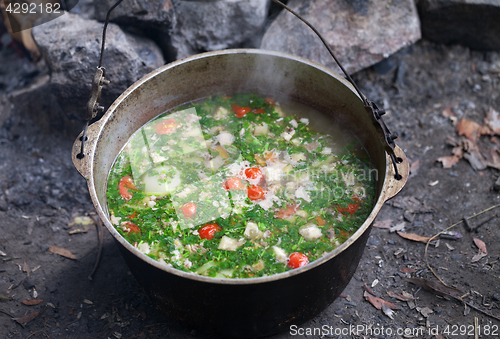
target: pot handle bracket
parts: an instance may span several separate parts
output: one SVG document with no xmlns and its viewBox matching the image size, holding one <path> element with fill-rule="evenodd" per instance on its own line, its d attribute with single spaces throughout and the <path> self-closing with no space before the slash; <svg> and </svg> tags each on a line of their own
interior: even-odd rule
<svg viewBox="0 0 500 339">
<path fill-rule="evenodd" d="M 76 155 L 76 159 L 82 160 L 85 156 L 84 149 L 85 142 L 88 140 L 87 135 L 87 130 L 91 122 L 97 115 L 99 113 L 104 111 L 106 107 L 100 106 L 101 94 L 103 86 L 109 84 L 109 80 L 105 79 L 105 69 L 102 65 L 105 47 L 106 35 L 106 30 L 109 22 L 110 14 L 123 0 L 119 0 L 108 10 L 103 29 L 102 41 L 100 54 L 99 65 L 96 70 L 92 83 L 91 95 L 87 105 L 87 111 L 85 117 L 86 123 L 83 131 L 83 135 L 79 138 L 81 142 L 80 152 Z"/>
</svg>

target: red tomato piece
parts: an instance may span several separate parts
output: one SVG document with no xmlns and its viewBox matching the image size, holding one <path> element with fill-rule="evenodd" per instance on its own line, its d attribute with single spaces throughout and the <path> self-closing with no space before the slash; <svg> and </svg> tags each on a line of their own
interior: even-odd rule
<svg viewBox="0 0 500 339">
<path fill-rule="evenodd" d="M 249 199 L 254 201 L 263 199 L 265 195 L 265 192 L 263 188 L 257 185 L 252 185 L 247 188 L 247 194 Z"/>
<path fill-rule="evenodd" d="M 191 202 L 187 203 L 185 203 L 181 208 L 182 214 L 183 212 L 184 217 L 189 218 L 196 214 L 197 205 L 195 203 Z"/>
<path fill-rule="evenodd" d="M 123 231 L 128 234 L 132 233 L 141 234 L 141 231 L 139 227 L 135 224 L 131 222 L 127 221 L 123 222 L 120 225 Z"/>
<path fill-rule="evenodd" d="M 290 268 L 294 269 L 307 265 L 309 262 L 308 256 L 304 254 L 299 252 L 294 252 L 289 256 L 289 260 L 287 266 Z"/>
<path fill-rule="evenodd" d="M 251 111 L 251 108 L 249 107 L 244 107 L 238 106 L 234 104 L 232 105 L 234 113 L 235 111 L 235 116 L 239 118 L 243 118 L 245 115 Z"/>
<path fill-rule="evenodd" d="M 276 218 L 281 218 L 281 219 L 289 217 L 293 215 L 296 211 L 298 206 L 295 204 L 291 205 L 287 205 L 287 207 L 283 209 L 278 210 L 276 214 L 275 215 Z"/>
<path fill-rule="evenodd" d="M 156 134 L 162 134 L 166 135 L 172 133 L 179 125 L 175 119 L 168 119 L 160 122 L 155 125 L 155 130 Z"/>
<path fill-rule="evenodd" d="M 245 188 L 245 184 L 239 178 L 233 177 L 229 177 L 224 184 L 224 188 L 227 190 L 232 189 L 243 189 Z"/>
<path fill-rule="evenodd" d="M 262 114 L 267 112 L 265 110 L 261 108 L 256 108 L 258 109 L 253 109 L 253 112 L 257 114 Z"/>
<path fill-rule="evenodd" d="M 346 207 L 337 207 L 337 211 L 340 213 L 344 213 L 345 214 L 347 213 L 351 215 L 355 214 L 359 207 L 360 203 L 359 199 L 358 198 L 354 198 L 352 199 L 356 202 L 348 204 L 348 206 Z"/>
<path fill-rule="evenodd" d="M 249 179 L 257 179 L 261 178 L 263 174 L 262 173 L 261 169 L 260 169 L 256 167 L 252 167 L 250 168 L 246 168 L 244 172 L 246 177 Z"/>
<path fill-rule="evenodd" d="M 266 98 L 265 100 L 269 105 L 273 106 L 275 105 L 275 101 L 271 98 L 267 97 L 269 98 Z"/>
<path fill-rule="evenodd" d="M 132 178 L 128 175 L 123 177 L 122 177 L 118 184 L 119 192 L 123 199 L 127 201 L 131 199 L 133 197 L 133 193 L 129 192 L 130 189 L 135 190 L 137 189 L 134 183 Z"/>
<path fill-rule="evenodd" d="M 212 223 L 214 224 L 208 224 L 202 227 L 198 232 L 201 239 L 205 239 L 209 240 L 213 239 L 215 232 L 221 231 L 222 229 L 218 224 Z"/>
</svg>

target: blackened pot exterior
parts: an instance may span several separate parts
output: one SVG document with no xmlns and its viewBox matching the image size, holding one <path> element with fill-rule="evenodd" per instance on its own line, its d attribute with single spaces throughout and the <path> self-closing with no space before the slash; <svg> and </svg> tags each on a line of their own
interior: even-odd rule
<svg viewBox="0 0 500 339">
<path fill-rule="evenodd" d="M 335 300 L 346 286 L 354 273 L 361 257 L 373 222 L 384 202 L 399 192 L 405 184 L 409 173 L 408 161 L 400 148 L 395 146 L 395 154 L 402 161 L 397 167 L 402 178 L 396 179 L 390 156 L 386 152 L 377 123 L 366 111 L 362 101 L 350 83 L 336 73 L 307 60 L 281 53 L 256 50 L 229 50 L 201 54 L 169 64 L 149 74 L 134 84 L 117 99 L 99 121 L 89 126 L 83 159 L 77 156 L 81 148 L 80 135 L 75 142 L 72 154 L 75 167 L 88 181 L 89 192 L 97 212 L 107 229 L 114 237 L 133 275 L 154 304 L 172 318 L 187 326 L 226 337 L 259 337 L 286 330 L 316 316 Z M 376 201 L 371 213 L 355 233 L 339 247 L 323 257 L 300 268 L 271 276 L 245 279 L 213 278 L 180 271 L 155 261 L 135 248 L 122 237 L 111 223 L 106 204 L 106 188 L 109 171 L 115 159 L 131 135 L 146 123 L 165 111 L 194 100 L 213 95 L 232 95 L 237 93 L 253 93 L 268 96 L 288 97 L 313 107 L 355 134 L 368 153 L 377 174 Z"/>
<path fill-rule="evenodd" d="M 238 337 L 243 338 L 260 337 L 288 330 L 292 324 L 298 325 L 316 316 L 338 297 L 350 281 L 359 263 L 369 235 L 368 229 L 351 246 L 334 258 L 312 270 L 283 279 L 248 285 L 222 285 L 216 282 L 210 283 L 186 279 L 145 264 L 142 260 L 118 243 L 119 248 L 133 275 L 151 301 L 170 317 L 189 327 L 223 337 L 232 338 Z"/>
</svg>

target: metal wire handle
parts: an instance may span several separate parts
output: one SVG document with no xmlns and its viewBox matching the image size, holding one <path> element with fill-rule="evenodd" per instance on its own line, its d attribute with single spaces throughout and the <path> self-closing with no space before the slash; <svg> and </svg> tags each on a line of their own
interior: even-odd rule
<svg viewBox="0 0 500 339">
<path fill-rule="evenodd" d="M 376 104 L 367 99 L 365 95 L 360 90 L 354 81 L 341 64 L 334 54 L 333 50 L 329 46 L 326 41 L 316 28 L 301 16 L 279 0 L 271 0 L 275 3 L 281 6 L 306 24 L 320 39 L 330 54 L 342 71 L 347 79 L 353 86 L 364 103 L 365 109 L 368 113 L 372 115 L 382 131 L 384 135 L 384 143 L 386 144 L 386 148 L 391 158 L 395 173 L 395 179 L 399 180 L 403 179 L 396 165 L 402 162 L 402 159 L 397 157 L 394 152 L 395 144 L 394 140 L 398 138 L 397 133 L 391 133 L 381 117 L 387 112 L 383 109 L 379 109 Z"/>
<path fill-rule="evenodd" d="M 397 157 L 394 152 L 395 144 L 394 140 L 399 136 L 395 133 L 391 133 L 382 118 L 386 111 L 378 108 L 376 104 L 367 99 L 365 95 L 360 90 L 354 81 L 336 57 L 333 51 L 324 38 L 314 26 L 301 16 L 285 4 L 278 0 L 271 0 L 275 3 L 281 6 L 307 25 L 320 39 L 330 54 L 342 71 L 347 79 L 353 86 L 363 102 L 366 111 L 373 116 L 384 136 L 384 142 L 392 161 L 395 173 L 395 179 L 399 180 L 403 179 L 397 168 L 397 164 L 402 162 L 402 159 Z M 119 0 L 108 10 L 103 30 L 102 43 L 99 64 L 92 85 L 92 94 L 87 107 L 86 123 L 81 140 L 81 151 L 77 156 L 78 160 L 84 158 L 84 144 L 86 140 L 86 132 L 90 122 L 96 116 L 99 111 L 103 111 L 105 108 L 99 105 L 102 86 L 109 83 L 105 78 L 105 70 L 102 66 L 104 52 L 105 48 L 106 32 L 111 12 L 124 0 Z"/>
<path fill-rule="evenodd" d="M 111 6 L 107 13 L 103 29 L 101 49 L 99 63 L 92 84 L 91 96 L 87 104 L 87 112 L 85 117 L 86 123 L 84 127 L 83 134 L 80 139 L 81 143 L 80 153 L 75 156 L 79 159 L 83 159 L 85 157 L 84 150 L 84 146 L 87 139 L 86 133 L 91 120 L 95 118 L 98 112 L 104 111 L 105 107 L 100 106 L 101 92 L 103 86 L 110 83 L 109 80 L 105 79 L 105 69 L 102 65 L 105 48 L 107 26 L 108 26 L 111 13 L 123 0 L 119 0 L 112 6 Z"/>
</svg>

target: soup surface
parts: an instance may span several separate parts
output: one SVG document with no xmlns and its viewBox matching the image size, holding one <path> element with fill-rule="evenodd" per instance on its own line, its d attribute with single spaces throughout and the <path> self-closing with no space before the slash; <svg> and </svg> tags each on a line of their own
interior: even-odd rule
<svg viewBox="0 0 500 339">
<path fill-rule="evenodd" d="M 244 278 L 275 274 L 303 266 L 331 252 L 355 232 L 371 212 L 374 202 L 374 172 L 368 158 L 355 138 L 309 107 L 292 103 L 279 104 L 270 98 L 243 94 L 230 97 L 212 97 L 165 113 L 151 121 L 133 135 L 117 158 L 109 176 L 107 192 L 108 206 L 111 221 L 124 238 L 148 256 L 180 270 L 213 277 Z"/>
</svg>

